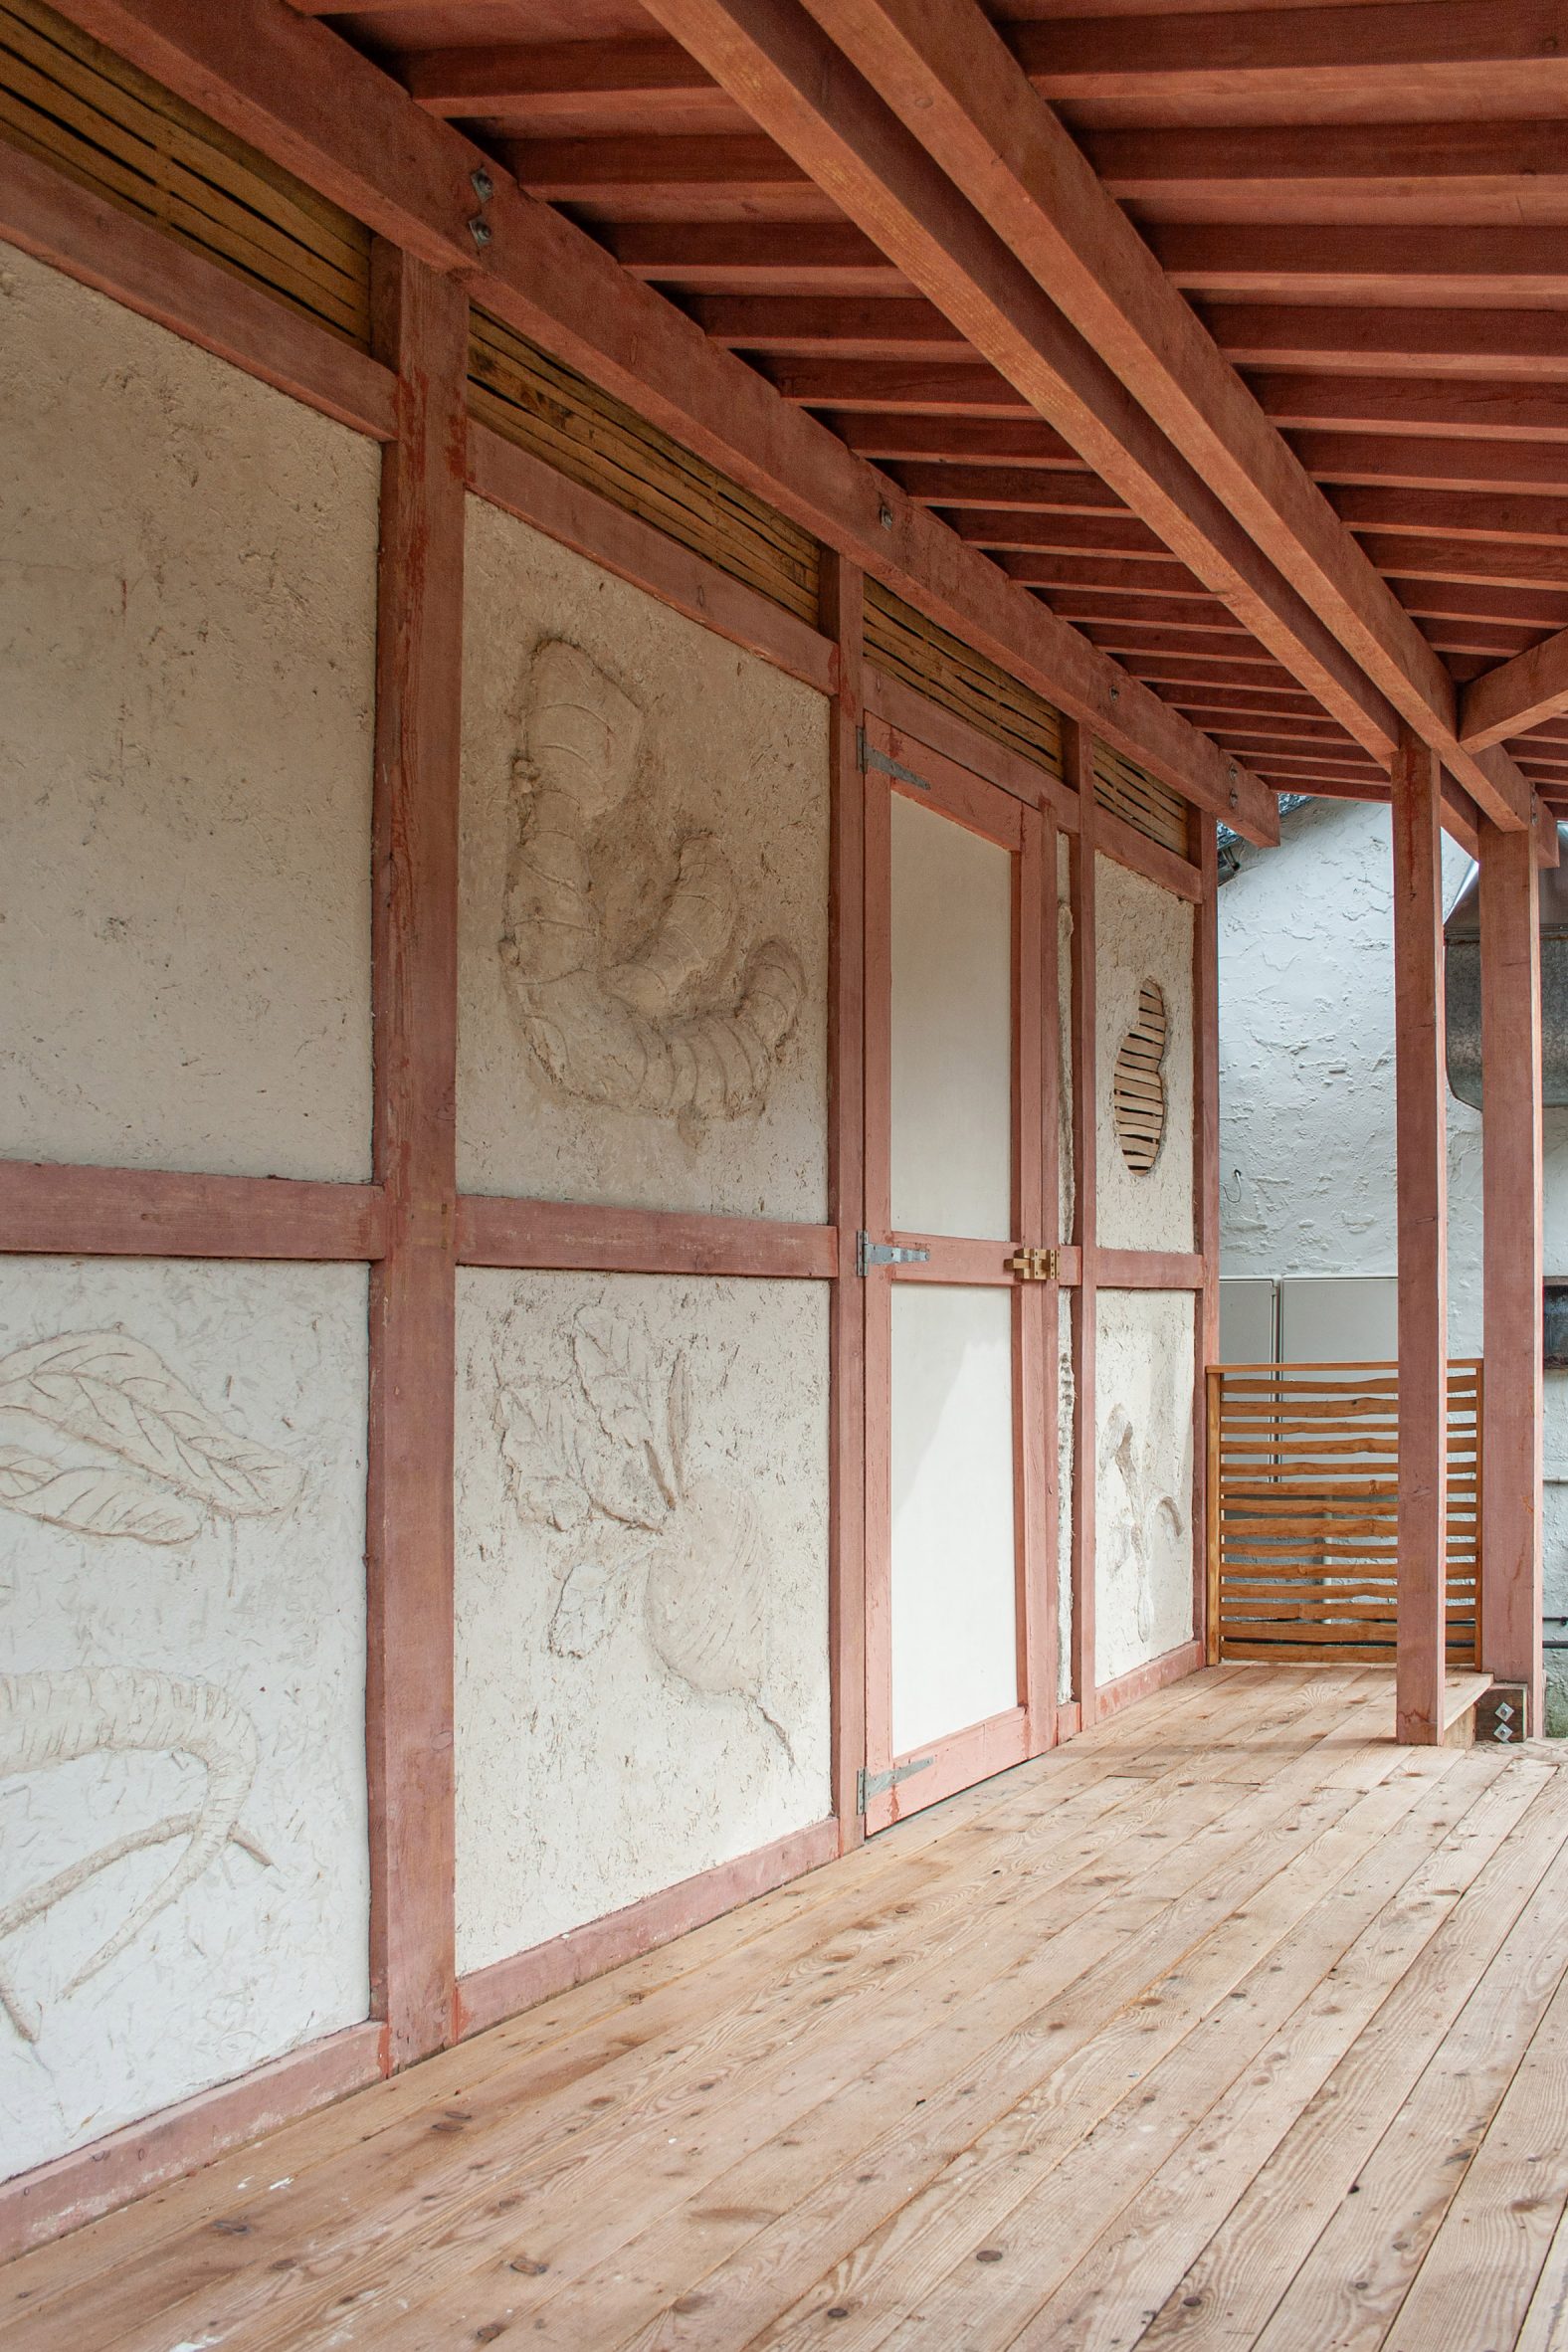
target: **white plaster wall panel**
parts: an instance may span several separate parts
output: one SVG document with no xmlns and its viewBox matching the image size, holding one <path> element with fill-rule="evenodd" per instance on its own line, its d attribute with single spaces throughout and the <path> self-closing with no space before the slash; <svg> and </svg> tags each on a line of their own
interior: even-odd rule
<svg viewBox="0 0 1568 2352">
<path fill-rule="evenodd" d="M 379 453 L 374 445 L 14 250 L 0 246 L 0 809 L 8 852 L 0 868 L 0 963 L 7 1014 L 0 1037 L 0 1151 L 10 1156 L 353 1180 L 370 1172 L 369 848 Z"/>
<path fill-rule="evenodd" d="M 1193 909 L 1188 902 L 1104 856 L 1096 857 L 1097 1239 L 1103 1247 L 1189 1252 L 1194 1248 L 1193 1155 Z M 1140 993 L 1148 979 L 1156 983 L 1164 999 L 1168 1031 L 1160 1074 L 1165 1093 L 1165 1135 L 1152 1168 L 1136 1173 L 1124 1158 L 1113 1117 L 1112 1076 L 1122 1044 L 1139 1016 Z"/>
<path fill-rule="evenodd" d="M 1192 1293 L 1105 1290 L 1096 1295 L 1096 1546 L 1095 1635 L 1097 1681 L 1109 1681 L 1193 1638 L 1192 1463 L 1193 1459 L 1194 1310 Z"/>
<path fill-rule="evenodd" d="M 367 1283 L 364 1268 L 39 1259 L 0 1261 L 0 2171 L 22 2170 L 366 2016 L 368 1892 L 364 1742 L 364 1520 Z"/>
<path fill-rule="evenodd" d="M 1072 1242 L 1076 1212 L 1076 1169 L 1074 1153 L 1073 957 L 1074 918 L 1071 883 L 1071 846 L 1067 835 L 1059 833 L 1057 860 L 1057 944 L 1059 1032 L 1059 1189 L 1060 1239 Z"/>
<path fill-rule="evenodd" d="M 828 707 L 823 696 L 494 508 L 469 500 L 459 1108 L 459 1180 L 468 1190 L 817 1222 L 826 1216 Z"/>
<path fill-rule="evenodd" d="M 1007 1711 L 1019 1702 L 1013 1426 L 1012 1296 L 1006 1289 L 909 1283 L 893 1285 L 891 1301 L 891 1378 L 889 1403 L 891 1737 L 894 1756 Z"/>
<path fill-rule="evenodd" d="M 1071 1300 L 1065 1292 L 1059 1295 L 1058 1347 L 1059 1397 L 1058 1444 L 1058 1510 L 1059 1699 L 1064 1701 L 1073 1697 L 1072 1641 L 1074 1594 L 1073 1569 L 1075 1425 L 1077 1379 L 1073 1353 Z"/>
<path fill-rule="evenodd" d="M 458 1954 L 465 1971 L 509 1955 L 823 1818 L 830 1812 L 828 1622 L 828 1298 L 823 1284 L 683 1277 L 484 1272 L 460 1276 L 457 1632 Z"/>
</svg>

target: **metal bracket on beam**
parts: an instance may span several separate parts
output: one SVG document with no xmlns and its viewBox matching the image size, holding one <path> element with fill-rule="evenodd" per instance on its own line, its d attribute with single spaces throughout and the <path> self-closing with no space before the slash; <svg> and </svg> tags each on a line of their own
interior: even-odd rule
<svg viewBox="0 0 1568 2352">
<path fill-rule="evenodd" d="M 934 1755 L 902 1763 L 881 1772 L 869 1773 L 864 1767 L 859 1770 L 857 1778 L 857 1806 L 860 1813 L 865 1814 L 871 1802 L 910 1777 L 932 1767 L 935 1761 Z"/>
</svg>

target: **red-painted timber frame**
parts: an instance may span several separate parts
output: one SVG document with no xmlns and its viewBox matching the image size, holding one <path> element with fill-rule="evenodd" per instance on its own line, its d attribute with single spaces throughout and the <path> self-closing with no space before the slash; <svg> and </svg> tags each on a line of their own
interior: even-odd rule
<svg viewBox="0 0 1568 2352">
<path fill-rule="evenodd" d="M 0 145 L 0 236 L 385 448 L 374 834 L 375 1116 L 371 1183 L 336 1184 L 168 1170 L 0 1162 L 0 1252 L 364 1263 L 372 1270 L 372 1464 L 367 1516 L 369 1623 L 367 1741 L 371 1801 L 373 2018 L 0 2187 L 0 2257 L 76 2225 L 557 1986 L 626 1958 L 859 1842 L 855 1772 L 865 1757 L 865 1286 L 854 1277 L 855 1232 L 865 1220 L 865 809 L 857 739 L 867 717 L 1010 795 L 1038 882 L 1054 882 L 1057 829 L 1073 842 L 1078 1232 L 1060 1253 L 1090 1374 L 1078 1383 L 1074 1701 L 1056 1708 L 1054 1561 L 1023 1598 L 1043 1627 L 1020 1702 L 1032 1751 L 1203 1663 L 1191 1645 L 1096 1692 L 1092 1645 L 1093 1282 L 1203 1290 L 1214 1274 L 1199 1254 L 1095 1253 L 1092 1224 L 1093 1094 L 1092 860 L 1095 848 L 1201 905 L 1213 869 L 1178 858 L 1093 805 L 1089 738 L 1070 723 L 1061 780 L 865 663 L 860 570 L 827 549 L 816 630 L 466 417 L 466 304 L 452 278 L 385 243 L 375 253 L 376 353 L 367 355 L 18 150 Z M 453 1959 L 452 1499 L 454 1295 L 462 1266 L 703 1273 L 832 1282 L 832 1641 L 834 1818 L 538 1949 L 460 1981 Z M 832 774 L 829 1222 L 823 1227 L 458 1195 L 455 1178 L 457 767 L 464 490 L 500 506 L 830 696 Z M 1018 1389 L 1038 1496 L 1055 1483 L 1055 1284 L 1029 1299 L 1041 1342 L 1022 1356 Z M 1055 947 L 1039 893 L 1040 1012 L 1019 1054 L 1020 1106 L 1051 1102 L 1058 1082 Z M 1038 1132 L 1038 1237 L 1050 1242 L 1057 1224 L 1056 1126 L 1030 1113 Z M 1015 1759 L 982 1725 L 961 1762 L 963 1779 Z"/>
</svg>

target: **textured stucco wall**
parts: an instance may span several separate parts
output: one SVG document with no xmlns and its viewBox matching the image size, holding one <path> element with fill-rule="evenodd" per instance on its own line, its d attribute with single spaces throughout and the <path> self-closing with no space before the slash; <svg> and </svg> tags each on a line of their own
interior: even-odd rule
<svg viewBox="0 0 1568 2352">
<path fill-rule="evenodd" d="M 0 1151 L 10 1156 L 351 1180 L 370 1172 L 369 848 L 379 451 L 367 441 L 8 247 L 0 246 L 0 811 L 6 848 L 0 863 Z"/>
<path fill-rule="evenodd" d="M 368 2014 L 363 1587 L 367 1281 L 364 1268 L 171 1262 L 0 1260 L 0 2172 L 24 2169 Z M 105 1847 L 206 1807 L 215 1830 L 205 1861 L 186 1830 L 82 1873 Z M 121 1950 L 77 1986 L 72 1980 L 146 1901 L 152 1908 Z M 33 1916 L 30 1896 L 73 1870 L 83 1881 Z M 175 1893 L 162 1884 L 190 1846 L 196 1874 Z"/>
<path fill-rule="evenodd" d="M 1192 1122 L 1194 1105 L 1192 1004 L 1193 910 L 1189 903 L 1104 856 L 1096 858 L 1095 952 L 1098 1078 L 1096 1231 L 1099 1243 L 1107 1248 L 1189 1251 L 1194 1247 Z M 1165 1135 L 1157 1159 L 1148 1171 L 1136 1172 L 1125 1161 L 1114 1122 L 1111 1081 L 1118 1051 L 1138 1012 L 1140 991 L 1146 979 L 1155 980 L 1163 994 L 1169 1028 L 1161 1072 L 1166 1093 Z"/>
<path fill-rule="evenodd" d="M 827 1296 L 823 1284 L 476 1271 L 461 1276 L 458 1454 L 458 1953 L 466 1971 L 508 1955 L 822 1818 L 830 1811 L 827 1617 Z"/>
<path fill-rule="evenodd" d="M 1220 892 L 1222 1272 L 1228 1276 L 1397 1272 L 1391 854 L 1388 811 L 1368 805 L 1315 801 L 1286 817 L 1282 845 L 1273 851 L 1243 850 L 1240 872 Z M 1455 1354 L 1478 1354 L 1481 1342 L 1481 1149 L 1479 1113 L 1448 1097 L 1450 1202 L 1450 1341 Z M 1546 1374 L 1546 1609 L 1568 1612 L 1568 1375 Z M 1545 1112 L 1545 1262 L 1548 1274 L 1568 1274 L 1568 1111 Z M 1445 906 L 1453 904 L 1469 867 L 1464 852 L 1444 837 Z"/>
<path fill-rule="evenodd" d="M 814 1221 L 826 1215 L 826 1057 L 828 779 L 827 704 L 824 697 L 482 501 L 469 500 L 460 1078 L 460 1182 L 469 1190 Z M 554 642 L 589 657 L 571 686 L 588 755 L 569 764 L 575 807 L 541 793 L 541 733 L 559 729 L 560 688 L 540 684 L 539 651 Z M 790 1018 L 775 1051 L 770 1034 L 783 1005 Z"/>
<path fill-rule="evenodd" d="M 1193 1629 L 1192 1449 L 1193 1433 L 1194 1311 L 1191 1293 L 1105 1290 L 1096 1297 L 1096 1528 L 1095 1678 L 1104 1683 L 1191 1639 Z"/>
</svg>

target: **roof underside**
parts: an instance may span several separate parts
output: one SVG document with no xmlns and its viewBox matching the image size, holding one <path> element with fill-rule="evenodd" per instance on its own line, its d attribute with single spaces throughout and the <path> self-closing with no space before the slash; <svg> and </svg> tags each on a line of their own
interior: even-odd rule
<svg viewBox="0 0 1568 2352">
<path fill-rule="evenodd" d="M 1055 113 L 1460 689 L 1568 626 L 1568 5 L 1531 0 L 1357 0 L 1283 9 L 1235 0 L 993 0 L 986 13 Z M 1239 614 L 1091 465 L 977 343 L 962 302 L 933 299 L 823 184 L 835 171 L 808 167 L 762 99 L 748 110 L 668 29 L 703 12 L 654 0 L 471 0 L 339 10 L 294 0 L 354 42 L 682 308 L 1276 789 L 1383 797 L 1387 767 Z M 1541 799 L 1568 808 L 1568 714 L 1503 739 Z M 876 8 L 812 0 L 813 33 L 840 41 Z"/>
</svg>

